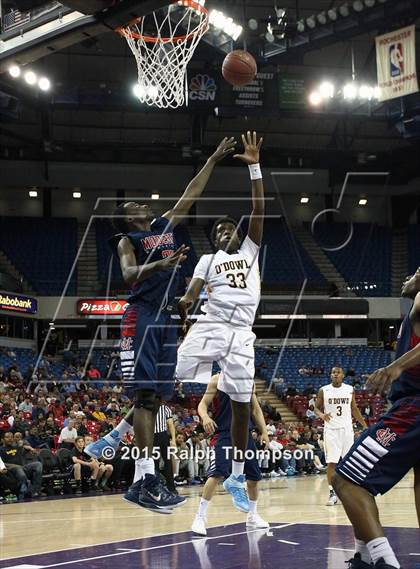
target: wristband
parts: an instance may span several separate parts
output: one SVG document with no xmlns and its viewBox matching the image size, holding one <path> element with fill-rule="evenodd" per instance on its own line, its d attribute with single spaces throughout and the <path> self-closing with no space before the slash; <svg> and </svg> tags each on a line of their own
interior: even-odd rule
<svg viewBox="0 0 420 569">
<path fill-rule="evenodd" d="M 261 168 L 259 163 L 250 165 L 249 166 L 250 177 L 252 181 L 262 179 L 262 175 Z"/>
</svg>

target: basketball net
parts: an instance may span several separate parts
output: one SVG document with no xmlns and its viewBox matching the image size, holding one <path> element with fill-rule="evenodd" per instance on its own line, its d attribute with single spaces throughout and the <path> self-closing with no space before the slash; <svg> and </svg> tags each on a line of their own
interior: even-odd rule
<svg viewBox="0 0 420 569">
<path fill-rule="evenodd" d="M 195 0 L 180 0 L 169 5 L 167 9 L 162 9 L 130 22 L 127 26 L 115 30 L 125 38 L 136 60 L 138 69 L 138 82 L 134 90 L 135 94 L 142 103 L 160 108 L 178 108 L 188 101 L 187 66 L 192 57 L 199 42 L 208 28 L 208 11 L 199 3 Z"/>
</svg>

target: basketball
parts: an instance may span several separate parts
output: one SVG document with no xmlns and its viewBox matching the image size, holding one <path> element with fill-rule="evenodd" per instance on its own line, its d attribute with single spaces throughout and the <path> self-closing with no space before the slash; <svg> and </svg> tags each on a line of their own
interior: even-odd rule
<svg viewBox="0 0 420 569">
<path fill-rule="evenodd" d="M 248 84 L 254 80 L 257 72 L 257 65 L 255 59 L 249 52 L 242 50 L 235 50 L 228 54 L 224 60 L 222 68 L 222 73 L 225 80 L 233 86 L 243 86 Z"/>
</svg>

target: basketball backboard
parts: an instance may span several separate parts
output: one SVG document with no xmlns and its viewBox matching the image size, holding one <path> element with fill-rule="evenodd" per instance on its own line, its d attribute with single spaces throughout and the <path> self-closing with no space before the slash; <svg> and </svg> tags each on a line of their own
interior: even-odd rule
<svg viewBox="0 0 420 569">
<path fill-rule="evenodd" d="M 121 0 L 116 3 L 112 0 L 68 0 L 65 5 L 55 0 L 46 0 L 45 3 L 34 2 L 35 6 L 31 9 L 22 10 L 17 7 L 23 5 L 12 0 L 0 0 L 0 73 L 5 71 L 11 63 L 23 65 L 65 48 L 101 34 L 109 32 L 135 18 L 141 16 L 168 5 L 171 0 Z M 98 7 L 110 6 L 97 11 Z"/>
</svg>

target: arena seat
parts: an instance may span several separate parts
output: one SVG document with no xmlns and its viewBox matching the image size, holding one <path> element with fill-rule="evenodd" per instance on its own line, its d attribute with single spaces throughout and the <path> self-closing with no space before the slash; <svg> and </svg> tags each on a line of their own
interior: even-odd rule
<svg viewBox="0 0 420 569">
<path fill-rule="evenodd" d="M 335 251 L 325 250 L 325 253 L 357 295 L 362 296 L 390 296 L 391 292 L 392 232 L 390 228 L 373 224 L 353 223 L 354 234 L 348 244 Z M 315 228 L 314 236 L 319 245 L 326 247 L 336 247 L 340 244 L 345 242 L 349 234 L 349 226 L 344 223 L 318 223 Z"/>
<path fill-rule="evenodd" d="M 34 289 L 39 294 L 52 296 L 61 295 L 68 277 L 77 252 L 77 219 L 70 218 L 4 217 L 0 224 L 0 247 L 19 271 Z M 77 295 L 76 288 L 77 274 L 72 275 L 67 293 L 67 295 Z M 18 227 L 19 239 L 15 239 Z"/>
</svg>

